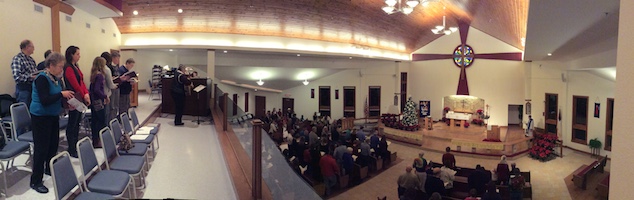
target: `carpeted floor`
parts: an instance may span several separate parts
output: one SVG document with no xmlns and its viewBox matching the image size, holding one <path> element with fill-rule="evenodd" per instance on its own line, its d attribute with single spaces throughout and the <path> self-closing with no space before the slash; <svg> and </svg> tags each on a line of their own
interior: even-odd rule
<svg viewBox="0 0 634 200">
<path fill-rule="evenodd" d="M 605 198 L 598 196 L 596 188 L 599 182 L 604 178 L 609 175 L 609 171 L 603 172 L 605 173 L 594 172 L 588 176 L 587 183 L 587 189 L 585 190 L 579 188 L 575 186 L 572 180 L 574 174 L 571 174 L 564 178 L 564 183 L 565 181 L 569 193 L 572 199 L 577 200 L 605 200 Z"/>
</svg>

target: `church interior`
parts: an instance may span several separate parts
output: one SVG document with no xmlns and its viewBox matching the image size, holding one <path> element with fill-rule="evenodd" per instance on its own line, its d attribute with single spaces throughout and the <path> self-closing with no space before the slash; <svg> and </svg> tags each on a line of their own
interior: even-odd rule
<svg viewBox="0 0 634 200">
<path fill-rule="evenodd" d="M 86 74 L 90 72 L 92 59 L 104 52 L 120 52 L 122 60 L 134 57 L 138 95 L 134 108 L 143 124 L 160 124 L 160 148 L 151 156 L 141 185 L 124 194 L 123 198 L 226 199 L 415 199 L 433 196 L 420 188 L 404 190 L 400 180 L 408 167 L 432 177 L 449 172 L 442 199 L 465 199 L 472 188 L 470 178 L 483 166 L 493 178 L 493 189 L 505 199 L 624 199 L 631 196 L 627 183 L 633 177 L 630 143 L 634 136 L 624 133 L 633 129 L 634 96 L 631 64 L 634 58 L 624 53 L 634 46 L 634 22 L 628 21 L 627 9 L 634 8 L 634 2 L 614 0 L 309 0 L 290 1 L 237 0 L 0 0 L 0 47 L 0 62 L 8 65 L 19 50 L 20 41 L 28 39 L 36 46 L 32 58 L 40 63 L 46 50 L 61 52 L 72 44 L 81 48 L 80 68 Z M 42 195 L 29 188 L 30 155 L 20 155 L 14 159 L 2 160 L 3 199 L 57 199 L 53 177 L 44 176 L 44 185 L 52 191 Z M 191 79 L 198 88 L 186 98 L 184 126 L 175 126 L 169 72 L 180 65 L 187 66 L 187 73 L 197 72 Z M 336 184 L 330 186 L 321 161 L 335 157 L 338 166 Z M 0 94 L 15 94 L 15 82 L 9 73 L 0 73 Z M 336 149 L 341 144 L 356 160 L 351 170 L 344 170 Z M 520 168 L 505 183 L 497 171 L 501 163 Z M 80 161 L 71 158 L 77 179 L 82 180 Z M 424 153 L 426 169 L 418 171 L 416 160 L 422 158 Z M 362 155 L 364 143 L 372 145 L 371 156 Z M 65 131 L 60 128 L 60 152 L 64 151 Z M 454 166 L 446 166 L 446 154 L 455 155 Z M 516 189 L 513 180 L 521 174 L 524 184 Z M 100 163 L 104 162 L 104 150 L 94 149 Z M 71 200 L 84 190 L 79 186 L 69 196 Z M 295 154 L 298 140 L 306 150 Z M 314 144 L 312 133 L 320 135 Z M 374 148 L 374 136 L 379 147 Z"/>
</svg>

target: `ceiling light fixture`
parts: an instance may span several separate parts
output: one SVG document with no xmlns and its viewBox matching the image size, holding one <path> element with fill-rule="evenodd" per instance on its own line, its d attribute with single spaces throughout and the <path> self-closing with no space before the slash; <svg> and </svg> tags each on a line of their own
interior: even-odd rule
<svg viewBox="0 0 634 200">
<path fill-rule="evenodd" d="M 133 15 L 136 15 L 134 16 L 138 15 L 138 11 L 136 10 L 134 10 L 133 13 Z"/>
<path fill-rule="evenodd" d="M 259 81 L 255 82 L 260 86 L 262 86 L 264 83 L 260 78 Z"/>
<path fill-rule="evenodd" d="M 225 50 L 224 49 L 223 53 L 227 53 L 229 51 Z"/>
<path fill-rule="evenodd" d="M 302 83 L 304 84 L 302 85 L 308 85 L 309 83 L 306 78 Z"/>
<path fill-rule="evenodd" d="M 178 13 L 182 13 L 184 11 L 182 9 L 178 9 Z"/>
<path fill-rule="evenodd" d="M 435 34 L 440 34 L 449 35 L 452 33 L 456 32 L 458 29 L 458 27 L 446 27 L 446 17 L 447 16 L 443 15 L 443 24 L 437 26 L 433 29 L 430 30 Z M 443 9 L 443 13 L 445 9 L 445 7 L 444 6 Z"/>
<path fill-rule="evenodd" d="M 404 14 L 408 15 L 413 12 L 414 8 L 420 4 L 420 5 L 427 6 L 430 2 L 435 0 L 405 0 L 405 3 L 403 3 L 403 0 L 385 0 L 385 2 L 386 6 L 382 7 L 382 10 L 388 14 L 393 14 L 398 12 L 402 12 Z"/>
</svg>

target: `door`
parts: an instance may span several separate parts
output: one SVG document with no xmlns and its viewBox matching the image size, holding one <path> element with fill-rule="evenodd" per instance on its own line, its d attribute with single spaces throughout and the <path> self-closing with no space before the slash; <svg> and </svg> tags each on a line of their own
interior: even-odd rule
<svg viewBox="0 0 634 200">
<path fill-rule="evenodd" d="M 238 94 L 233 94 L 233 116 L 237 115 L 238 106 L 237 103 L 238 98 Z"/>
<path fill-rule="evenodd" d="M 294 112 L 294 99 L 292 98 L 283 98 L 283 104 L 282 102 L 283 110 L 283 115 L 287 116 L 285 115 L 287 114 L 289 110 Z"/>
<path fill-rule="evenodd" d="M 263 96 L 255 96 L 255 116 L 259 118 L 263 118 L 265 116 L 266 110 L 266 106 L 265 108 L 266 102 L 266 98 Z"/>
</svg>

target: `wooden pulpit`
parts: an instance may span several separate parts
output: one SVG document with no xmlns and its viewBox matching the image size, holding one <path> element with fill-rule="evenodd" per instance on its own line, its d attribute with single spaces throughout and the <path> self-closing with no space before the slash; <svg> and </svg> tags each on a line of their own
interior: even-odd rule
<svg viewBox="0 0 634 200">
<path fill-rule="evenodd" d="M 487 130 L 487 139 L 490 140 L 494 140 L 501 141 L 500 138 L 500 129 L 498 125 L 492 125 L 491 128 L 491 130 Z"/>
</svg>

